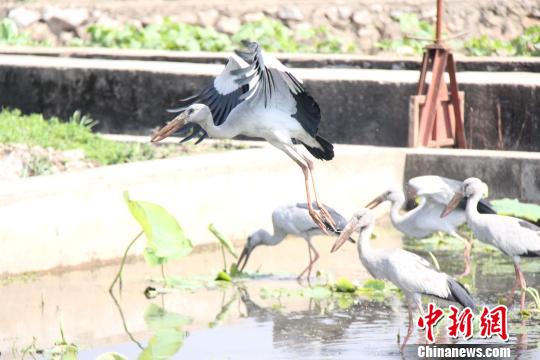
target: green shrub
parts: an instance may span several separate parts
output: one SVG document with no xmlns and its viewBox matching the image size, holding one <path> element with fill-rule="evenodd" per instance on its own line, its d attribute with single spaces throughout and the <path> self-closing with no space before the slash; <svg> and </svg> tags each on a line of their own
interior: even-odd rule
<svg viewBox="0 0 540 360">
<path fill-rule="evenodd" d="M 0 45 L 36 45 L 36 43 L 32 40 L 28 34 L 19 32 L 18 28 L 15 22 L 8 18 L 4 18 L 0 23 Z"/>
<path fill-rule="evenodd" d="M 54 117 L 47 119 L 38 114 L 24 115 L 18 110 L 3 109 L 0 113 L 0 143 L 19 143 L 46 148 L 50 147 L 57 150 L 82 149 L 88 159 L 94 160 L 100 164 L 107 165 L 140 160 L 152 159 L 154 155 L 152 146 L 146 144 L 126 144 L 107 140 L 97 134 L 92 133 L 91 128 L 96 123 L 89 118 L 76 112 L 68 122 L 61 122 L 58 118 Z"/>
</svg>

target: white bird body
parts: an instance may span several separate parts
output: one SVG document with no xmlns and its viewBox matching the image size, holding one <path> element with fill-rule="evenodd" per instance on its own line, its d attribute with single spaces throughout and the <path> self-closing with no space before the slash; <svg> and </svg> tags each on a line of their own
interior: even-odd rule
<svg viewBox="0 0 540 360">
<path fill-rule="evenodd" d="M 464 181 L 460 188 L 449 202 L 441 216 L 447 216 L 456 208 L 463 197 L 467 197 L 466 206 L 466 213 L 467 223 L 477 238 L 482 241 L 494 246 L 512 258 L 515 267 L 516 279 L 514 286 L 508 297 L 513 296 L 518 283 L 522 289 L 521 300 L 521 309 L 525 310 L 525 294 L 526 282 L 523 274 L 519 266 L 520 256 L 531 257 L 540 257 L 540 227 L 523 220 L 514 217 L 491 214 L 481 214 L 478 210 L 478 205 L 482 198 L 488 191 L 487 185 L 477 178 L 469 178 Z"/>
<path fill-rule="evenodd" d="M 407 236 L 420 239 L 428 237 L 437 232 L 444 232 L 460 238 L 456 231 L 458 227 L 466 221 L 464 211 L 460 211 L 450 214 L 448 218 L 441 219 L 440 215 L 446 206 L 433 202 L 422 196 L 419 201 L 417 207 L 402 215 L 400 211 L 405 203 L 405 199 L 401 202 L 393 202 L 390 214 L 392 224 L 400 231 Z"/>
<path fill-rule="evenodd" d="M 260 245 L 275 246 L 282 242 L 289 235 L 301 237 L 306 240 L 310 254 L 310 262 L 307 268 L 300 274 L 299 279 L 307 270 L 309 279 L 311 268 L 319 256 L 311 242 L 312 236 L 323 235 L 324 233 L 317 225 L 310 216 L 307 204 L 303 203 L 278 206 L 272 213 L 273 234 L 261 228 L 248 237 L 246 244 L 238 261 L 238 267 L 241 271 L 246 265 L 250 255 L 255 248 Z M 330 207 L 326 207 L 335 221 L 338 229 L 342 229 L 346 224 L 346 219 L 336 211 Z M 313 251 L 316 258 L 312 259 L 312 251 Z"/>
</svg>

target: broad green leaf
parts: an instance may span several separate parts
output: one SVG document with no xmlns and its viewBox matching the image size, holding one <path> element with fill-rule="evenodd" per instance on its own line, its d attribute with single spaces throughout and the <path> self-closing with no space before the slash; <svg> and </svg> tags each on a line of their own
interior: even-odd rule
<svg viewBox="0 0 540 360">
<path fill-rule="evenodd" d="M 349 280 L 348 279 L 344 277 L 339 277 L 341 278 L 338 278 L 334 286 L 335 286 L 335 290 L 338 292 L 344 292 L 351 293 L 355 292 L 357 287 Z"/>
<path fill-rule="evenodd" d="M 238 258 L 238 255 L 237 255 L 235 250 L 233 244 L 227 239 L 215 228 L 213 224 L 208 225 L 208 229 L 219 241 L 227 250 L 234 258 Z"/>
<path fill-rule="evenodd" d="M 128 358 L 121 354 L 114 352 L 109 352 L 100 355 L 95 359 L 98 360 L 128 360 Z"/>
<path fill-rule="evenodd" d="M 537 222 L 540 218 L 540 205 L 527 203 L 522 203 L 517 199 L 511 199 L 505 198 L 491 201 L 491 204 L 496 211 L 501 215 L 512 216 L 528 220 L 533 222 Z"/>
<path fill-rule="evenodd" d="M 177 221 L 169 212 L 159 205 L 144 201 L 137 201 L 129 199 L 129 194 L 124 191 L 124 197 L 127 205 L 132 215 L 142 228 L 147 239 L 147 244 L 144 253 L 145 260 L 151 265 L 156 265 L 164 263 L 169 260 L 183 257 L 189 254 L 193 248 L 191 241 L 186 237 L 182 229 Z"/>
</svg>

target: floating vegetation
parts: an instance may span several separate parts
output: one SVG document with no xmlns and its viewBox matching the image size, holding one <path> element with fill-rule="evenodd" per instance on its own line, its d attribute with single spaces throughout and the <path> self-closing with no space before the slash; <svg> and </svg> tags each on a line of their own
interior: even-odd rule
<svg viewBox="0 0 540 360">
<path fill-rule="evenodd" d="M 338 300 L 338 304 L 343 306 L 346 304 L 352 305 L 354 298 L 362 298 L 375 301 L 383 301 L 387 298 L 399 292 L 399 289 L 390 284 L 388 284 L 382 280 L 371 279 L 366 281 L 360 286 L 356 285 L 345 277 L 341 277 L 337 281 L 315 286 L 298 289 L 278 288 L 261 288 L 260 293 L 261 298 L 268 300 L 280 300 L 284 298 L 300 297 L 317 300 L 330 299 Z"/>
<path fill-rule="evenodd" d="M 540 205 L 528 203 L 523 203 L 516 199 L 511 199 L 505 198 L 491 201 L 492 206 L 496 210 L 498 214 L 502 215 L 511 216 L 523 219 L 538 224 L 540 219 Z"/>
</svg>

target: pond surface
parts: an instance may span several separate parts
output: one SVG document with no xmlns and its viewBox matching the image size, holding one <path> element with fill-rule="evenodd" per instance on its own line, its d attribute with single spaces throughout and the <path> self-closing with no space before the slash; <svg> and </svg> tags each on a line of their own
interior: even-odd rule
<svg viewBox="0 0 540 360">
<path fill-rule="evenodd" d="M 20 358 L 24 348 L 35 342 L 36 348 L 50 348 L 61 338 L 60 331 L 61 326 L 66 340 L 77 345 L 80 359 L 93 359 L 103 353 L 115 351 L 130 359 L 145 358 L 151 349 L 161 353 L 163 358 L 200 359 L 296 359 L 358 359 L 401 358 L 396 338 L 399 330 L 402 340 L 407 330 L 407 312 L 400 294 L 389 289 L 375 296 L 352 297 L 347 295 L 323 296 L 311 288 L 309 297 L 298 294 L 309 285 L 296 282 L 295 277 L 307 264 L 308 257 L 306 243 L 300 239 L 288 239 L 277 247 L 256 249 L 247 270 L 273 274 L 222 286 L 213 284 L 189 290 L 174 290 L 148 300 L 143 293 L 148 284 L 159 288 L 160 270 L 138 262 L 126 265 L 122 293 L 115 301 L 106 291 L 118 267 L 107 266 L 91 271 L 75 271 L 62 274 L 20 278 L 2 282 L 2 298 L 0 342 L 1 358 Z M 495 252 L 486 250 L 474 252 L 473 274 L 462 280 L 472 288 L 474 297 L 479 304 L 496 304 L 512 286 L 514 277 L 513 267 L 509 261 Z M 322 256 L 316 266 L 323 278 L 344 276 L 361 284 L 370 278 L 361 265 L 354 245 L 348 243 L 336 254 L 328 253 L 334 239 L 319 237 L 314 243 Z M 540 328 L 537 317 L 522 320 L 513 310 L 509 326 L 512 354 L 524 359 L 540 358 Z M 195 253 L 168 266 L 165 271 L 171 280 L 180 277 L 192 279 L 217 273 L 221 266 L 221 254 L 218 250 Z M 458 240 L 451 240 L 434 252 L 443 271 L 458 275 L 462 271 L 461 246 Z M 529 287 L 540 288 L 540 261 L 524 259 L 522 264 Z M 401 239 L 398 233 L 386 226 L 379 229 L 374 244 L 378 246 L 400 246 Z M 424 342 L 422 333 L 414 332 L 409 341 L 412 345 Z M 437 338 L 438 343 L 452 342 L 441 329 Z M 407 242 L 407 246 L 414 249 L 420 248 L 418 243 Z M 475 336 L 473 343 L 490 342 Z M 414 359 L 415 349 L 403 357 Z M 432 242 L 422 243 L 421 248 L 430 248 Z"/>
</svg>

